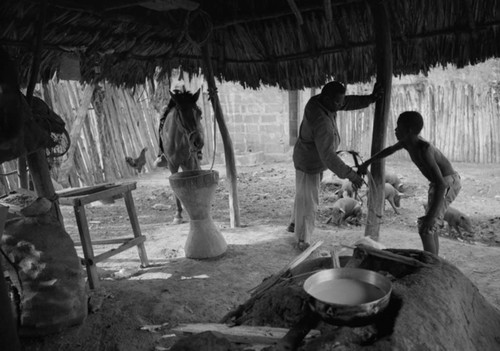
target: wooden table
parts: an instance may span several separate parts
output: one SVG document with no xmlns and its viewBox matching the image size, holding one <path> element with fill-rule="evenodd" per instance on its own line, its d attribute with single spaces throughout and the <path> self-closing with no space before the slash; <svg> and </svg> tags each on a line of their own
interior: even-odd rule
<svg viewBox="0 0 500 351">
<path fill-rule="evenodd" d="M 145 267 L 149 265 L 144 243 L 146 237 L 141 232 L 131 191 L 136 189 L 136 182 L 128 182 L 119 184 L 112 183 L 74 189 L 61 190 L 57 192 L 60 204 L 73 206 L 81 242 L 75 242 L 76 246 L 82 246 L 84 257 L 83 262 L 86 268 L 90 290 L 96 288 L 99 281 L 96 264 L 132 247 L 137 246 L 139 257 L 141 261 L 141 266 Z M 133 237 L 104 240 L 98 240 L 92 241 L 88 225 L 87 217 L 85 211 L 85 205 L 100 200 L 124 196 L 125 203 L 132 228 Z M 109 245 L 111 244 L 122 244 L 118 247 L 107 251 L 96 256 L 94 254 L 93 245 Z"/>
</svg>

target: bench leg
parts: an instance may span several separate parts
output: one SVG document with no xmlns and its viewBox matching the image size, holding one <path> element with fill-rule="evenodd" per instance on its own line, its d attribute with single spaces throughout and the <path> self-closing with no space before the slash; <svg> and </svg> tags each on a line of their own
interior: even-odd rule
<svg viewBox="0 0 500 351">
<path fill-rule="evenodd" d="M 124 198 L 128 214 L 132 228 L 134 237 L 137 238 L 142 236 L 141 231 L 139 224 L 133 199 L 131 192 L 132 191 L 128 191 L 124 193 Z M 142 242 L 137 245 L 139 255 L 141 262 L 142 268 L 149 266 L 149 263 L 144 244 Z"/>
<path fill-rule="evenodd" d="M 88 224 L 84 206 L 74 206 L 74 210 L 79 233 L 82 248 L 84 255 L 85 263 L 88 279 L 90 289 L 94 289 L 97 288 L 99 280 L 96 266 L 94 260 L 94 254 L 92 244 L 88 227 Z"/>
</svg>

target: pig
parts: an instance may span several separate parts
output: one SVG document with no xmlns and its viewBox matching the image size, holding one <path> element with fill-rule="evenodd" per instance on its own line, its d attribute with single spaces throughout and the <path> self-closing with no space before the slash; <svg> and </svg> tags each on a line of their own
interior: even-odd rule
<svg viewBox="0 0 500 351">
<path fill-rule="evenodd" d="M 390 184 L 389 183 L 385 183 L 385 187 L 384 191 L 385 195 L 385 200 L 387 200 L 390 204 L 394 210 L 396 214 L 399 214 L 398 210 L 396 209 L 400 207 L 400 205 L 401 193 L 397 190 Z"/>
<path fill-rule="evenodd" d="M 355 193 L 353 186 L 353 185 L 348 179 L 344 179 L 342 183 L 341 188 L 335 192 L 335 196 L 336 194 L 339 198 L 346 197 L 354 197 L 354 193 Z"/>
<path fill-rule="evenodd" d="M 398 191 L 403 191 L 403 184 L 397 175 L 392 173 L 386 173 L 385 176 L 385 182 L 390 184 Z"/>
<path fill-rule="evenodd" d="M 350 218 L 354 218 L 356 223 L 359 224 L 362 216 L 362 211 L 361 204 L 357 201 L 352 198 L 346 197 L 348 198 L 342 198 L 337 200 L 334 204 L 332 210 L 332 215 L 331 220 L 334 224 L 339 225 L 347 219 Z"/>
<path fill-rule="evenodd" d="M 472 225 L 470 220 L 467 215 L 452 207 L 448 207 L 444 215 L 444 219 L 448 224 L 448 232 L 450 237 L 452 228 L 456 230 L 460 237 L 462 237 L 462 232 L 461 234 L 460 227 L 467 232 L 472 233 Z"/>
</svg>

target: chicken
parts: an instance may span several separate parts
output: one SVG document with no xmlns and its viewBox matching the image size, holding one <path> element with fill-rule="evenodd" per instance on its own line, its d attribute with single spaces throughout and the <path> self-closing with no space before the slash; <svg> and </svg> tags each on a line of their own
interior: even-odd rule
<svg viewBox="0 0 500 351">
<path fill-rule="evenodd" d="M 141 152 L 139 156 L 135 159 L 131 157 L 125 157 L 125 161 L 126 161 L 128 165 L 134 168 L 139 172 L 137 173 L 141 173 L 142 169 L 146 163 L 145 152 L 149 149 L 146 147 L 144 147 Z"/>
</svg>

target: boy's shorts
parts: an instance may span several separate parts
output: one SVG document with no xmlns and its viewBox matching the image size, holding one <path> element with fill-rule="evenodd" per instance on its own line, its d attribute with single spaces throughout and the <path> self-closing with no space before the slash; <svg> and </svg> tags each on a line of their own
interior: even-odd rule
<svg viewBox="0 0 500 351">
<path fill-rule="evenodd" d="M 454 174 L 444 177 L 444 179 L 447 184 L 447 188 L 444 195 L 444 199 L 443 206 L 439 210 L 436 219 L 436 224 L 441 227 L 444 225 L 443 219 L 446 211 L 450 205 L 455 199 L 459 193 L 462 187 L 461 183 L 461 179 L 458 173 L 454 173 Z M 434 194 L 436 190 L 436 186 L 434 183 L 430 183 L 428 194 L 427 210 L 429 210 Z"/>
</svg>

